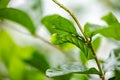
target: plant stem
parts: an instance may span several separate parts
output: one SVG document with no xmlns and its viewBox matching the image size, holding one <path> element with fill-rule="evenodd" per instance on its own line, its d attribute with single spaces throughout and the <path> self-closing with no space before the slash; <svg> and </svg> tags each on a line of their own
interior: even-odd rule
<svg viewBox="0 0 120 80">
<path fill-rule="evenodd" d="M 82 31 L 82 27 L 79 22 L 77 18 L 72 11 L 67 8 L 67 7 L 60 3 L 56 0 L 53 0 L 56 4 L 62 8 L 67 12 L 68 12 L 71 17 L 73 18 L 80 30 L 82 34 L 85 38 L 88 44 L 89 40 L 85 35 L 83 29 Z"/>
<path fill-rule="evenodd" d="M 96 54 L 93 48 L 91 42 L 90 45 L 89 45 L 91 49 L 91 52 L 92 50 L 94 57 L 95 55 L 95 60 L 97 64 L 99 70 L 101 74 L 100 76 L 102 80 L 105 80 L 105 77 L 104 72 L 103 72 L 98 59 Z"/>
<path fill-rule="evenodd" d="M 86 43 L 90 46 L 91 52 L 92 50 L 94 57 L 95 55 L 95 60 L 99 70 L 101 74 L 100 76 L 102 80 L 106 80 L 105 79 L 104 73 L 100 65 L 99 61 L 95 52 L 93 48 L 90 40 L 89 41 L 89 37 L 88 39 L 84 32 L 81 25 L 80 24 L 79 20 L 77 18 L 71 10 L 70 10 L 65 6 L 57 1 L 58 0 L 53 0 L 55 3 L 67 12 L 68 12 L 71 17 L 72 17 L 79 28 L 86 41 Z"/>
</svg>

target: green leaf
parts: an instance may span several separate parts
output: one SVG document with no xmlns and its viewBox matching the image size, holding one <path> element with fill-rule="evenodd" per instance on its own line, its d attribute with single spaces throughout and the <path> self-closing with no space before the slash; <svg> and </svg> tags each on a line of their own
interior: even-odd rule
<svg viewBox="0 0 120 80">
<path fill-rule="evenodd" d="M 18 58 L 15 56 L 13 57 L 12 57 L 10 61 L 8 70 L 10 78 L 12 79 L 10 80 L 20 80 L 24 79 L 23 75 L 24 76 L 23 72 L 24 74 L 25 67 L 24 63 Z"/>
<path fill-rule="evenodd" d="M 102 38 L 98 37 L 96 39 L 92 41 L 92 45 L 95 51 L 96 52 L 100 46 L 101 40 L 101 39 Z"/>
<path fill-rule="evenodd" d="M 109 25 L 115 24 L 119 24 L 119 22 L 115 16 L 110 12 L 111 13 L 109 13 L 106 15 L 102 17 L 102 21 L 103 20 Z"/>
<path fill-rule="evenodd" d="M 47 29 L 48 29 L 51 34 L 56 33 L 60 34 L 60 33 L 64 34 L 62 33 L 68 33 L 78 35 L 74 26 L 72 23 L 72 22 L 65 18 L 56 14 L 52 15 L 50 15 L 43 18 L 42 20 L 42 24 L 44 24 Z"/>
<path fill-rule="evenodd" d="M 72 74 L 65 74 L 67 75 L 58 76 L 51 78 L 54 80 L 70 80 L 72 76 Z"/>
<path fill-rule="evenodd" d="M 111 77 L 113 78 L 109 78 L 108 80 L 115 80 L 115 77 Z"/>
<path fill-rule="evenodd" d="M 57 68 L 48 69 L 46 72 L 46 75 L 50 77 L 53 77 L 60 76 L 73 73 L 86 74 L 98 74 L 99 76 L 99 72 L 94 68 L 92 68 L 88 69 L 84 67 L 86 66 L 82 66 L 84 65 L 78 62 L 73 62 L 75 63 L 69 63 L 61 66 Z"/>
<path fill-rule="evenodd" d="M 40 52 L 34 51 L 36 52 L 33 52 L 32 58 L 24 60 L 25 62 L 36 68 L 42 72 L 45 73 L 46 70 L 50 67 L 47 60 L 46 59 Z"/>
<path fill-rule="evenodd" d="M 28 69 L 23 72 L 25 72 L 24 75 L 25 73 L 24 78 L 23 80 L 46 80 L 46 75 L 41 73 L 40 71 L 33 68 L 29 69 Z"/>
<path fill-rule="evenodd" d="M 90 38 L 95 35 L 94 31 L 95 31 L 102 28 L 103 26 L 98 25 L 89 23 L 86 23 L 84 27 L 84 32 L 86 36 Z"/>
<path fill-rule="evenodd" d="M 93 53 L 90 48 L 87 44 L 85 44 L 83 53 L 84 53 L 87 59 L 89 60 L 90 59 L 94 59 L 95 57 L 93 54 Z"/>
<path fill-rule="evenodd" d="M 88 59 L 84 53 L 82 52 L 84 51 L 80 51 L 80 60 L 85 66 L 87 64 L 88 60 Z"/>
<path fill-rule="evenodd" d="M 120 26 L 119 22 L 118 21 L 115 16 L 111 13 L 108 14 L 102 17 L 102 21 L 103 20 L 110 26 L 104 27 L 99 25 L 87 23 L 84 27 L 84 32 L 86 36 L 90 38 L 96 34 L 99 33 L 106 37 L 113 38 L 119 40 L 120 39 L 119 35 L 119 31 L 120 32 L 118 28 L 120 28 L 117 26 Z"/>
<path fill-rule="evenodd" d="M 0 0 L 0 8 L 3 8 L 7 7 L 7 6 L 10 1 L 11 0 Z"/>
<path fill-rule="evenodd" d="M 15 22 L 22 25 L 23 26 L 27 29 L 33 34 L 35 33 L 35 27 L 32 21 L 29 16 L 25 13 L 17 9 L 11 8 L 4 8 L 0 9 L 0 19 L 7 19 Z"/>
<path fill-rule="evenodd" d="M 78 47 L 79 49 L 80 47 L 80 49 L 84 54 L 87 58 L 88 59 L 93 59 L 94 57 L 91 50 L 90 50 L 89 46 L 87 46 L 83 37 L 81 36 L 77 36 L 70 34 L 53 34 L 51 38 L 51 42 L 56 45 L 62 45 L 60 44 L 70 43 Z"/>
<path fill-rule="evenodd" d="M 88 75 L 84 74 L 73 74 L 72 78 L 70 79 L 73 80 L 89 80 L 90 77 Z"/>
<path fill-rule="evenodd" d="M 53 44 L 58 45 L 66 43 L 71 43 L 75 45 L 81 49 L 82 51 L 84 48 L 84 46 L 85 42 L 82 36 L 78 36 L 78 37 L 74 35 L 70 34 L 53 34 L 51 38 L 51 40 Z"/>
<path fill-rule="evenodd" d="M 104 36 L 110 38 L 117 39 L 115 40 L 120 40 L 120 24 L 114 24 L 112 25 L 111 25 L 107 27 L 100 29 L 95 31 L 95 33 L 99 33 Z"/>
</svg>

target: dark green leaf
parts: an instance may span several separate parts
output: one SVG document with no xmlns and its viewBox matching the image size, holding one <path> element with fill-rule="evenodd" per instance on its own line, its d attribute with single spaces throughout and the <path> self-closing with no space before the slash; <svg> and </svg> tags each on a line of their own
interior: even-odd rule
<svg viewBox="0 0 120 80">
<path fill-rule="evenodd" d="M 42 72 L 45 73 L 46 70 L 50 67 L 47 60 L 46 59 L 40 52 L 35 51 L 32 56 L 32 58 L 28 60 L 24 60 L 25 62 L 38 69 Z"/>
<path fill-rule="evenodd" d="M 96 39 L 92 41 L 92 45 L 95 51 L 97 51 L 100 46 L 101 40 L 100 36 L 99 38 L 98 36 Z"/>
<path fill-rule="evenodd" d="M 75 63 L 71 63 L 63 65 L 58 68 L 54 68 L 50 69 L 47 70 L 46 75 L 50 77 L 54 77 L 64 75 L 73 73 L 86 74 L 98 74 L 99 76 L 99 72 L 94 68 L 87 69 L 85 66 L 82 66 L 84 65 L 78 62 L 73 62 Z"/>
<path fill-rule="evenodd" d="M 85 33 L 87 37 L 91 37 L 95 35 L 94 31 L 95 31 L 102 28 L 103 26 L 98 25 L 89 23 L 87 23 L 86 25 L 85 23 L 84 29 L 84 33 Z"/>
<path fill-rule="evenodd" d="M 7 7 L 7 6 L 10 1 L 11 0 L 0 0 L 0 8 L 3 8 Z"/>
<path fill-rule="evenodd" d="M 117 19 L 112 13 L 108 13 L 108 14 L 102 17 L 102 21 L 103 20 L 109 25 L 116 24 L 120 23 L 119 22 Z"/>
<path fill-rule="evenodd" d="M 115 80 L 115 77 L 113 77 L 108 80 Z"/>
<path fill-rule="evenodd" d="M 61 34 L 65 33 L 68 33 L 78 35 L 74 26 L 71 21 L 70 21 L 67 19 L 56 14 L 48 16 L 47 16 L 42 19 L 42 22 L 45 26 L 50 32 L 51 34 L 56 33 L 58 34 L 63 33 Z"/>
<path fill-rule="evenodd" d="M 118 62 L 117 68 L 114 70 L 115 80 L 119 80 L 120 78 L 119 73 L 120 75 L 120 64 Z"/>
<path fill-rule="evenodd" d="M 18 23 L 19 24 L 20 24 L 29 30 L 30 32 L 34 34 L 35 32 L 35 27 L 32 21 L 29 16 L 25 13 L 17 9 L 11 8 L 4 8 L 0 9 L 0 18 L 3 19 L 7 19 Z"/>
<path fill-rule="evenodd" d="M 111 25 L 107 27 L 100 29 L 95 31 L 95 33 L 99 33 L 106 37 L 111 38 L 113 38 L 117 40 L 120 40 L 120 24 L 114 24 L 112 25 Z"/>
<path fill-rule="evenodd" d="M 54 80 L 70 80 L 70 79 L 72 75 L 73 74 L 68 74 L 66 75 L 58 76 L 51 78 Z"/>
</svg>

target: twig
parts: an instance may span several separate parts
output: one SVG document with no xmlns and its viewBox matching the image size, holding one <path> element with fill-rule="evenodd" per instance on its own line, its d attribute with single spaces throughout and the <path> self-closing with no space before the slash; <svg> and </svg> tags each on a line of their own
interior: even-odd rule
<svg viewBox="0 0 120 80">
<path fill-rule="evenodd" d="M 87 43 L 90 47 L 91 51 L 92 51 L 94 56 L 95 56 L 95 60 L 99 70 L 101 74 L 100 76 L 102 80 L 105 80 L 104 72 L 103 72 L 98 59 L 96 54 L 93 48 L 90 40 L 89 41 L 89 37 L 88 39 L 84 32 L 81 25 L 80 24 L 79 20 L 77 18 L 71 10 L 70 10 L 65 6 L 57 1 L 58 0 L 53 0 L 53 2 L 54 2 L 63 9 L 67 12 L 68 12 L 71 17 L 73 18 L 80 30 Z"/>
</svg>

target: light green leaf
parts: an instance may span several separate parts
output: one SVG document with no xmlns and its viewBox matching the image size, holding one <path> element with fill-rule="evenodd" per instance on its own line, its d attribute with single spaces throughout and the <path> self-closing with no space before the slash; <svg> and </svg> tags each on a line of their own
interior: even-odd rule
<svg viewBox="0 0 120 80">
<path fill-rule="evenodd" d="M 94 68 L 92 68 L 88 69 L 84 67 L 86 66 L 82 66 L 84 65 L 78 62 L 73 62 L 75 63 L 69 63 L 61 66 L 57 68 L 48 69 L 46 72 L 46 75 L 50 77 L 54 77 L 64 75 L 73 73 L 86 74 L 98 74 L 99 76 L 99 72 Z"/>
<path fill-rule="evenodd" d="M 100 36 L 99 38 L 98 36 L 96 39 L 92 41 L 92 45 L 95 51 L 97 51 L 100 46 L 101 40 Z"/>
<path fill-rule="evenodd" d="M 112 25 L 111 25 L 107 27 L 100 29 L 95 31 L 95 33 L 99 33 L 104 36 L 109 38 L 113 38 L 117 40 L 120 40 L 120 24 L 114 24 Z"/>
<path fill-rule="evenodd" d="M 25 65 L 23 61 L 21 60 L 23 59 L 30 58 L 31 56 L 31 54 L 33 50 L 31 47 L 21 47 L 15 44 L 9 35 L 5 30 L 0 30 L 0 62 L 1 60 L 7 69 L 8 75 L 9 76 L 11 80 L 22 80 L 24 79 L 24 75 Z"/>
<path fill-rule="evenodd" d="M 3 8 L 7 7 L 7 6 L 10 1 L 11 0 L 0 0 L 0 8 Z"/>
<path fill-rule="evenodd" d="M 90 38 L 91 37 L 95 35 L 94 31 L 95 31 L 102 28 L 103 26 L 98 25 L 89 23 L 86 23 L 84 27 L 84 32 L 86 35 L 86 36 Z"/>
<path fill-rule="evenodd" d="M 23 76 L 25 75 L 23 74 L 25 69 L 25 65 L 20 59 L 15 56 L 11 57 L 11 58 L 8 69 L 9 75 L 11 80 L 23 80 L 25 78 Z"/>
<path fill-rule="evenodd" d="M 102 21 L 103 20 L 109 25 L 115 24 L 119 24 L 119 22 L 115 16 L 111 13 L 108 13 L 108 14 L 102 17 Z"/>
<path fill-rule="evenodd" d="M 33 34 L 35 33 L 35 27 L 32 21 L 29 16 L 25 13 L 17 9 L 11 8 L 4 8 L 0 9 L 0 19 L 7 19 L 15 22 L 22 25 L 23 26 L 27 29 Z"/>
<path fill-rule="evenodd" d="M 50 15 L 43 18 L 42 21 L 42 22 L 48 30 L 49 30 L 51 34 L 56 33 L 58 34 L 63 33 L 61 34 L 66 33 L 78 35 L 74 26 L 72 23 L 72 22 L 65 18 L 56 14 L 52 15 Z"/>
</svg>

